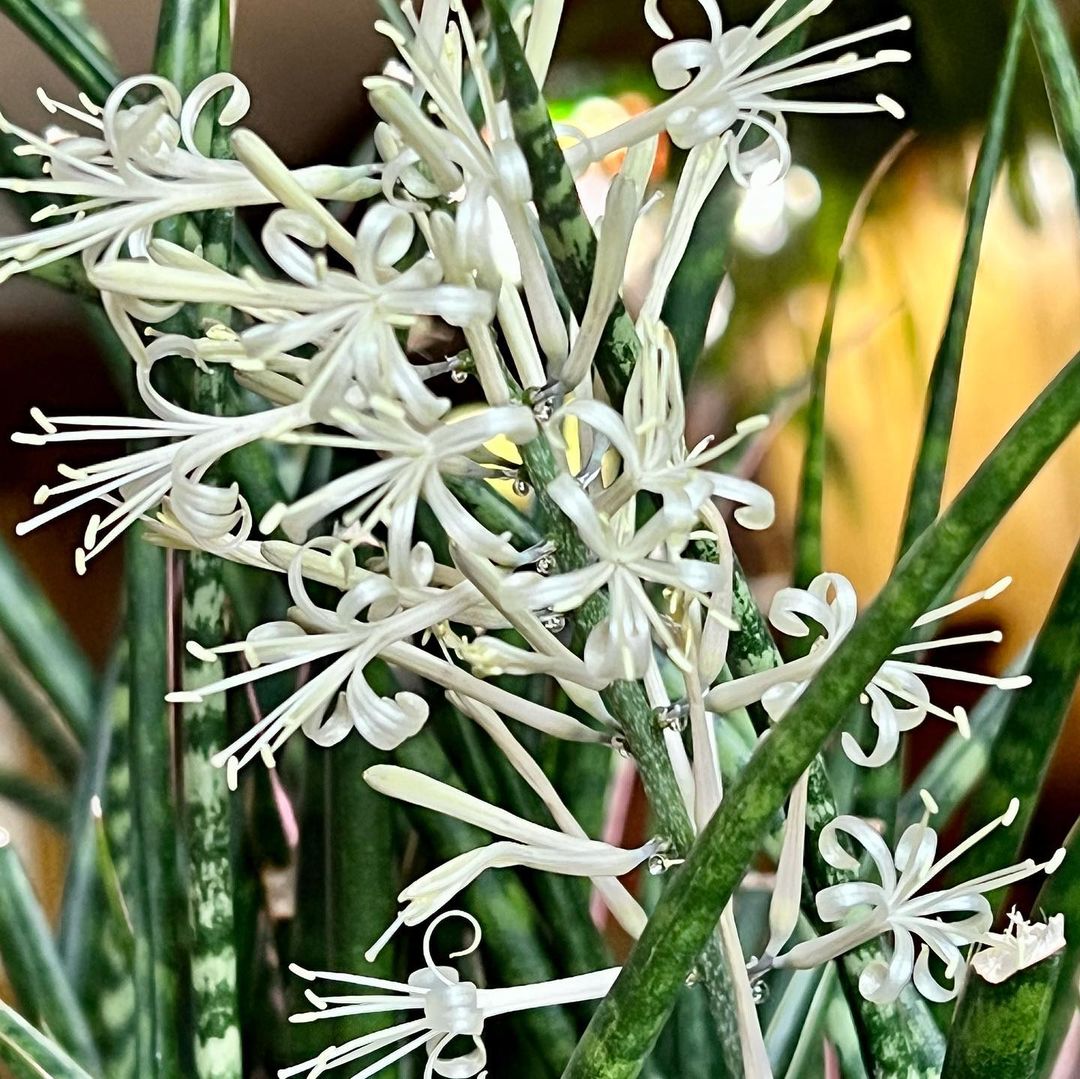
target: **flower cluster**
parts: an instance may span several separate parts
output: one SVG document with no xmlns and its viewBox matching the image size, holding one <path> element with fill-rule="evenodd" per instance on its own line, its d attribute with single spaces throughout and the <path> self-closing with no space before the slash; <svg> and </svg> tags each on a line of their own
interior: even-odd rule
<svg viewBox="0 0 1080 1079">
<path fill-rule="evenodd" d="M 286 617 L 253 627 L 243 640 L 210 649 L 188 641 L 195 657 L 243 662 L 218 681 L 169 695 L 185 703 L 291 671 L 296 688 L 216 758 L 232 787 L 255 758 L 271 767 L 296 732 L 325 747 L 352 736 L 391 752 L 422 730 L 438 690 L 505 755 L 551 816 L 537 824 L 417 772 L 381 764 L 363 777 L 377 792 L 472 824 L 497 838 L 406 884 L 400 917 L 372 947 L 372 957 L 399 927 L 427 923 L 426 966 L 403 983 L 293 969 L 300 978 L 356 985 L 374 994 L 309 998 L 315 1009 L 294 1021 L 389 1011 L 420 1016 L 322 1053 L 279 1074 L 308 1077 L 385 1052 L 362 1076 L 423 1048 L 427 1074 L 474 1076 L 484 1071 L 483 1023 L 509 1011 L 603 997 L 617 969 L 526 988 L 482 989 L 430 958 L 432 918 L 479 874 L 509 866 L 591 878 L 598 897 L 633 938 L 647 918 L 620 878 L 642 866 L 661 873 L 681 854 L 664 835 L 628 849 L 588 836 L 505 719 L 597 755 L 626 749 L 617 686 L 636 681 L 663 726 L 663 742 L 692 827 L 701 829 L 724 798 L 716 736 L 738 709 L 757 704 L 778 724 L 857 618 L 855 590 L 837 573 L 776 595 L 769 618 L 782 634 L 821 633 L 803 659 L 725 681 L 735 565 L 727 527 L 766 529 L 775 511 L 768 491 L 717 464 L 764 425 L 746 419 L 726 440 L 689 445 L 676 344 L 660 313 L 703 201 L 725 170 L 738 182 L 774 178 L 791 163 L 784 117 L 798 112 L 902 112 L 889 98 L 853 105 L 784 97 L 787 91 L 908 58 L 897 49 L 860 59 L 849 46 L 909 26 L 904 18 L 775 58 L 775 49 L 829 4 L 816 0 L 777 23 L 778 0 L 750 27 L 725 28 L 714 0 L 702 0 L 709 39 L 668 41 L 653 59 L 658 88 L 672 96 L 607 133 L 568 140 L 565 159 L 573 172 L 619 148 L 628 151 L 607 196 L 590 299 L 580 319 L 569 314 L 536 218 L 532 176 L 469 20 L 458 0 L 427 0 L 419 14 L 405 4 L 403 29 L 379 23 L 399 57 L 366 83 L 378 119 L 376 166 L 290 170 L 249 130 L 232 132 L 232 161 L 211 160 L 198 148 L 198 118 L 216 94 L 230 94 L 215 122 L 233 126 L 247 110 L 247 92 L 233 76 L 214 75 L 186 99 L 157 76 L 124 81 L 103 106 L 42 103 L 90 132 L 38 135 L 4 124 L 42 164 L 42 178 L 2 181 L 1 187 L 56 197 L 35 231 L 0 242 L 0 277 L 77 255 L 132 357 L 143 417 L 34 416 L 39 429 L 22 442 L 123 441 L 118 457 L 62 471 L 63 482 L 39 490 L 36 502 L 63 499 L 22 524 L 24 532 L 85 506 L 92 510 L 76 561 L 79 569 L 138 519 L 156 542 L 283 575 L 291 602 Z M 868 822 L 843 815 L 823 829 L 820 853 L 834 868 L 859 869 L 838 841 L 843 833 L 865 847 L 880 882 L 836 884 L 816 897 L 821 921 L 846 925 L 786 949 L 798 916 L 807 807 L 805 780 L 792 792 L 774 901 L 773 938 L 762 962 L 747 972 L 731 907 L 721 920 L 720 940 L 733 970 L 748 1075 L 769 1073 L 750 985 L 769 968 L 817 966 L 884 934 L 892 939 L 892 961 L 866 967 L 859 986 L 872 1001 L 891 1001 L 909 982 L 934 1001 L 953 995 L 965 967 L 961 948 L 984 944 L 974 969 L 995 980 L 1058 947 L 1060 923 L 994 934 L 986 892 L 1057 864 L 1027 864 L 932 892 L 926 888 L 968 844 L 942 859 L 927 819 L 907 830 L 893 853 Z M 868 752 L 847 732 L 842 747 L 858 766 L 876 768 L 894 757 L 901 735 L 934 714 L 967 729 L 966 715 L 934 706 L 923 678 L 958 678 L 1012 690 L 1027 680 L 984 678 L 921 662 L 922 651 L 997 637 L 983 634 L 901 645 L 864 690 L 877 741 Z M 632 316 L 621 302 L 628 248 L 647 199 L 657 136 L 688 150 L 647 297 Z M 261 235 L 264 265 L 221 267 L 199 246 L 167 242 L 155 230 L 166 218 L 255 205 L 270 207 Z M 252 445 L 290 460 L 315 461 L 328 449 L 342 466 L 326 482 L 300 482 L 257 521 L 227 455 Z M 182 362 L 231 371 L 239 390 L 234 415 L 200 415 L 171 401 L 161 367 Z M 628 326 L 639 356 L 624 397 L 609 398 L 597 373 L 613 319 Z M 558 5 L 537 4 L 523 31 L 524 54 L 540 84 L 550 64 Z M 544 675 L 572 701 L 571 710 L 508 691 L 498 675 Z M 915 630 L 994 594 L 1002 585 L 926 614 Z M 165 323 L 189 304 L 203 320 L 186 336 Z M 329 204 L 367 202 L 354 229 Z M 536 513 L 503 496 L 504 480 L 533 497 Z M 673 37 L 654 0 L 644 10 L 659 36 Z M 449 1058 L 450 1042 L 471 1037 L 472 1051 Z M 932 955 L 944 965 L 948 988 L 929 969 Z"/>
</svg>

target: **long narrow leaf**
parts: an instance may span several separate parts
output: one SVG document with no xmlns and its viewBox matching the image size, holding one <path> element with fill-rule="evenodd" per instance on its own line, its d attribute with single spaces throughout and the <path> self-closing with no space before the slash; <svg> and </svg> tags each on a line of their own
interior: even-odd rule
<svg viewBox="0 0 1080 1079">
<path fill-rule="evenodd" d="M 600 1006 L 565 1075 L 567 1079 L 609 1079 L 636 1074 L 667 1013 L 678 985 L 682 982 L 756 850 L 763 831 L 802 772 L 809 766 L 842 716 L 917 617 L 932 602 L 1080 420 L 1080 354 L 1072 360 L 1005 437 L 946 512 L 912 547 L 875 601 L 780 724 L 756 752 L 671 883 L 611 993 Z"/>
<path fill-rule="evenodd" d="M 905 552 L 939 514 L 958 394 L 961 369 L 988 209 L 1005 150 L 1007 127 L 1023 40 L 1028 0 L 1017 0 L 1004 57 L 996 86 L 987 127 L 971 185 L 963 244 L 954 291 L 944 332 L 932 369 L 928 388 L 925 424 L 911 483 L 908 506 L 901 537 L 900 550 Z"/>
<path fill-rule="evenodd" d="M 1071 51 L 1067 34 L 1054 0 L 1030 0 L 1029 20 L 1042 68 L 1050 104 L 1060 144 L 1073 173 L 1075 197 L 1080 205 L 1080 72 Z"/>
<path fill-rule="evenodd" d="M 822 520 L 827 439 L 825 418 L 827 377 L 836 313 L 847 263 L 872 199 L 879 185 L 912 139 L 910 134 L 901 138 L 881 160 L 860 192 L 848 220 L 828 294 L 825 313 L 813 360 L 807 416 L 807 440 L 803 458 L 795 531 L 793 567 L 794 587 L 804 589 L 824 570 Z"/>
<path fill-rule="evenodd" d="M 92 720 L 95 697 L 95 680 L 88 660 L 43 592 L 25 571 L 6 544 L 0 543 L 0 629 L 23 665 L 56 707 L 80 743 L 86 740 Z"/>
<path fill-rule="evenodd" d="M 68 798 L 64 792 L 36 781 L 19 772 L 8 769 L 0 769 L 0 798 L 48 824 L 61 833 L 65 833 L 68 825 L 69 811 Z"/>
<path fill-rule="evenodd" d="M 54 1042 L 39 1031 L 5 1002 L 0 1001 L 0 1060 L 6 1065 L 14 1079 L 91 1079 L 90 1075 L 69 1056 Z"/>
<path fill-rule="evenodd" d="M 6 832 L 0 829 L 0 956 L 23 1011 L 36 1022 L 47 1027 L 63 1047 L 92 1072 L 97 1066 L 97 1055 L 87 1022 L 64 970 L 44 913 Z"/>
<path fill-rule="evenodd" d="M 90 808 L 94 797 L 102 799 L 114 731 L 114 715 L 118 707 L 127 708 L 128 700 L 126 678 L 121 679 L 121 662 L 115 659 L 102 683 L 92 735 L 69 811 L 69 859 L 65 878 L 60 920 L 59 947 L 69 977 L 80 995 L 88 976 L 94 938 L 92 924 L 97 917 L 97 902 L 100 897 L 100 882 L 97 870 L 95 820 Z"/>
<path fill-rule="evenodd" d="M 1025 841 L 1054 752 L 1066 720 L 1080 670 L 1080 548 L 1078 544 L 1052 608 L 1036 642 L 1028 668 L 1033 684 L 1011 695 L 1000 734 L 995 741 L 983 782 L 977 789 L 968 814 L 967 831 L 972 832 L 1005 812 L 1013 796 L 1020 801 L 1019 813 L 1010 828 L 997 829 L 967 855 L 955 869 L 965 880 L 1016 860 Z"/>
<path fill-rule="evenodd" d="M 1066 945 L 1061 958 L 1061 968 L 1045 1024 L 1045 1032 L 1039 1055 L 1039 1064 L 1033 1074 L 1047 1079 L 1053 1069 L 1080 1006 L 1078 979 L 1080 975 L 1080 823 L 1076 823 L 1065 843 L 1068 855 L 1055 874 L 1046 881 L 1033 908 L 1040 914 L 1064 913 L 1066 925 Z"/>
<path fill-rule="evenodd" d="M 6 704 L 11 715 L 50 764 L 65 785 L 72 783 L 78 774 L 81 760 L 80 746 L 52 703 L 35 683 L 4 640 L 0 639 L 0 697 Z"/>
<path fill-rule="evenodd" d="M 171 745 L 166 704 L 166 578 L 164 553 L 144 541 L 140 525 L 130 531 L 125 544 L 125 576 L 131 681 L 130 686 L 129 770 L 131 812 L 130 907 L 135 937 L 133 972 L 136 1004 L 136 1074 L 149 1079 L 181 1075 L 178 1039 L 177 986 L 178 961 L 177 922 L 183 909 L 176 868 L 176 812 L 172 795 Z"/>
<path fill-rule="evenodd" d="M 96 45 L 84 26 L 65 17 L 57 6 L 45 0 L 0 0 L 0 12 L 4 13 L 51 57 L 68 77 L 94 100 L 102 102 L 119 78 L 115 67 Z"/>
</svg>

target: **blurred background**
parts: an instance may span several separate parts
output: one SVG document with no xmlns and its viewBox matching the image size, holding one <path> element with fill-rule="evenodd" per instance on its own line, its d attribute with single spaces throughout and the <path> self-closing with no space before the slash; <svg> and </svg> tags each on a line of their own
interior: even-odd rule
<svg viewBox="0 0 1080 1079">
<path fill-rule="evenodd" d="M 891 570 L 921 423 L 925 385 L 949 304 L 963 228 L 965 197 L 1012 6 L 1004 0 L 838 0 L 815 24 L 815 37 L 907 12 L 914 17 L 913 64 L 872 73 L 874 90 L 884 89 L 908 107 L 909 121 L 797 118 L 791 126 L 797 168 L 782 183 L 731 194 L 721 217 L 730 224 L 731 265 L 706 334 L 706 350 L 690 399 L 691 440 L 729 432 L 735 419 L 767 409 L 777 420 L 747 467 L 778 495 L 778 525 L 765 535 L 736 535 L 740 555 L 764 597 L 788 579 L 806 381 L 840 241 L 850 209 L 880 156 L 908 125 L 917 133 L 877 191 L 849 265 L 837 317 L 828 401 L 829 453 L 825 527 L 826 565 L 849 576 L 867 602 Z M 975 298 L 946 497 L 955 492 L 1035 395 L 1080 346 L 1080 228 L 1070 174 L 1057 152 L 1033 50 L 1027 46 L 1009 145 L 1009 164 L 992 204 Z M 0 433 L 0 531 L 29 571 L 38 578 L 94 661 L 103 662 L 117 622 L 120 596 L 118 548 L 79 580 L 72 554 L 82 528 L 77 514 L 16 542 L 13 525 L 30 514 L 32 493 L 55 475 L 56 454 L 6 442 L 36 404 L 52 413 L 110 413 L 122 407 L 104 372 L 79 302 L 38 282 L 17 279 L 0 288 Z M 236 5 L 236 71 L 251 87 L 254 105 L 248 120 L 293 165 L 349 158 L 370 128 L 361 82 L 385 57 L 385 41 L 371 30 L 380 5 L 373 0 L 240 0 Z M 1005 630 L 1005 644 L 957 660 L 965 668 L 1000 672 L 1038 630 L 1080 532 L 1080 440 L 1075 435 L 1033 485 L 972 565 L 969 591 L 1011 574 L 1016 585 L 972 616 Z M 559 116 L 586 130 L 607 126 L 647 103 L 653 39 L 636 4 L 624 0 L 569 0 L 549 91 Z M 20 124 L 39 129 L 47 121 L 34 89 L 71 101 L 75 93 L 45 58 L 10 25 L 0 20 L 0 108 Z M 142 72 L 149 65 L 158 10 L 153 0 L 85 0 L 124 73 Z M 1078 815 L 1080 717 L 1074 711 L 1036 833 L 1049 849 Z M 33 867 L 43 899 L 54 904 L 64 853 L 58 838 L 0 805 L 0 819 Z M 701 33 L 705 24 L 695 0 L 664 0 L 664 12 L 679 29 Z M 3 767 L 21 766 L 29 751 L 11 720 L 0 717 Z M 582 197 L 593 210 L 602 205 L 606 174 L 601 167 L 585 178 Z M 733 24 L 756 17 L 763 0 L 726 0 L 724 14 Z M 1067 0 L 1062 9 L 1075 37 L 1080 31 L 1080 0 Z M 934 698 L 944 705 L 972 701 L 940 685 Z M 648 268 L 650 237 L 644 228 L 637 253 L 643 274 Z M 18 216 L 0 206 L 4 231 L 18 230 Z"/>
</svg>

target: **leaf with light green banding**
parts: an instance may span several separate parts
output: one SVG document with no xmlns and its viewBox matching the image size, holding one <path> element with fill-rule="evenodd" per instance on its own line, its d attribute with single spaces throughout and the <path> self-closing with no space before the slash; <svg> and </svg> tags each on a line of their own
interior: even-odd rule
<svg viewBox="0 0 1080 1079">
<path fill-rule="evenodd" d="M 932 523 L 939 513 L 958 395 L 962 365 L 988 209 L 1004 155 L 1008 123 L 1023 39 L 1028 0 L 1017 0 L 1004 57 L 994 93 L 987 129 L 981 146 L 971 186 L 963 244 L 954 289 L 944 332 L 930 375 L 924 428 L 912 476 L 907 510 L 901 535 L 900 550 L 905 552 L 924 529 Z"/>
<path fill-rule="evenodd" d="M 88 34 L 83 23 L 69 19 L 60 11 L 60 6 L 47 0 L 0 0 L 0 12 L 6 15 L 32 40 L 40 46 L 81 91 L 86 92 L 96 103 L 102 103 L 120 76 L 111 61 L 96 45 L 92 34 Z"/>
<path fill-rule="evenodd" d="M 1080 204 L 1080 73 L 1070 47 L 1069 39 L 1054 0 L 1030 0 L 1029 22 L 1038 53 L 1059 141 L 1073 174 L 1075 196 Z"/>
<path fill-rule="evenodd" d="M 7 769 L 0 769 L 0 798 L 63 833 L 67 831 L 69 820 L 69 804 L 67 795 L 63 791 L 35 780 L 19 772 Z"/>
<path fill-rule="evenodd" d="M 0 1001 L 0 1059 L 10 1071 L 12 1079 L 91 1079 L 90 1075 L 64 1052 L 62 1048 L 39 1031 L 5 1002 Z"/>
<path fill-rule="evenodd" d="M 617 1079 L 636 1075 L 670 1008 L 675 993 L 758 848 L 762 834 L 802 772 L 809 766 L 843 715 L 906 632 L 988 534 L 1053 453 L 1080 422 L 1080 354 L 1071 361 L 1003 439 L 945 513 L 913 545 L 879 595 L 784 718 L 761 745 L 672 880 L 611 993 L 604 999 L 564 1075 L 565 1079 Z"/>
</svg>

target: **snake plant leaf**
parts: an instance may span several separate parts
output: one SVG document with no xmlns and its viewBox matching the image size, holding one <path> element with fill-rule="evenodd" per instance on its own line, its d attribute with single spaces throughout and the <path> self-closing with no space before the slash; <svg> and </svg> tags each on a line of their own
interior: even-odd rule
<svg viewBox="0 0 1080 1079">
<path fill-rule="evenodd" d="M 8 1069 L 13 1079 L 91 1079 L 91 1075 L 77 1063 L 57 1044 L 38 1030 L 5 1002 L 0 1001 L 0 1059 Z"/>
<path fill-rule="evenodd" d="M 91 926 L 97 915 L 97 904 L 100 897 L 100 880 L 97 870 L 97 847 L 95 815 L 92 811 L 92 799 L 103 799 L 108 765 L 113 742 L 114 717 L 119 707 L 126 710 L 128 702 L 126 675 L 122 678 L 121 661 L 118 655 L 111 663 L 101 683 L 91 739 L 71 802 L 66 823 L 70 846 L 60 917 L 59 948 L 69 977 L 79 993 L 85 987 L 92 958 L 93 932 Z"/>
<path fill-rule="evenodd" d="M 911 481 L 908 505 L 901 536 L 900 551 L 906 551 L 939 514 L 958 394 L 963 357 L 989 205 L 1004 156 L 1007 129 L 1024 33 L 1028 0 L 1017 0 L 1004 56 L 994 92 L 986 133 L 979 153 L 970 190 L 964 237 L 954 290 L 943 336 L 931 371 L 924 428 Z"/>
<path fill-rule="evenodd" d="M 813 359 L 807 413 L 807 439 L 803 457 L 795 526 L 793 581 L 795 587 L 804 589 L 824 570 L 822 519 L 827 450 L 826 421 L 826 387 L 836 314 L 847 263 L 875 192 L 882 181 L 911 140 L 911 135 L 905 135 L 890 149 L 872 173 L 857 198 L 848 220 L 827 297 L 825 312 Z"/>
<path fill-rule="evenodd" d="M 1080 354 L 1071 361 L 1003 439 L 945 513 L 915 542 L 875 601 L 780 724 L 761 745 L 669 885 L 614 988 L 599 1007 L 565 1074 L 565 1079 L 613 1079 L 637 1075 L 682 982 L 759 845 L 762 834 L 799 776 L 810 764 L 849 707 L 904 634 L 983 540 L 1080 420 Z"/>
<path fill-rule="evenodd" d="M 1038 1065 L 1033 1074 L 1041 1079 L 1049 1079 L 1076 1016 L 1080 998 L 1078 983 L 1080 976 L 1080 821 L 1073 828 L 1065 843 L 1068 855 L 1057 871 L 1044 883 L 1033 908 L 1039 915 L 1061 913 L 1065 915 L 1066 946 L 1061 955 L 1061 970 L 1053 994 L 1044 1030 Z"/>
<path fill-rule="evenodd" d="M 0 829 L 0 956 L 21 1008 L 34 1021 L 50 1030 L 63 1048 L 92 1072 L 97 1068 L 97 1055 L 89 1026 L 64 969 L 43 910 L 7 833 Z"/>
<path fill-rule="evenodd" d="M 1062 958 L 1059 954 L 1021 971 L 999 984 L 991 984 L 972 974 L 960 1000 L 950 1033 L 949 1044 L 941 1079 L 1030 1079 L 1034 1072 L 1055 986 L 1061 974 Z"/>
<path fill-rule="evenodd" d="M 90 663 L 43 592 L 23 568 L 16 556 L 6 544 L 0 542 L 0 629 L 23 666 L 54 705 L 72 733 L 84 744 L 90 730 L 95 703 L 95 679 Z"/>
<path fill-rule="evenodd" d="M 1080 670 L 1080 553 L 1078 544 L 1057 596 L 1034 647 L 1027 670 L 1033 684 L 1015 692 L 1009 699 L 999 736 L 994 741 L 984 778 L 976 790 L 968 814 L 966 830 L 969 834 L 1005 811 L 1013 796 L 1021 801 L 1018 816 L 1009 829 L 998 829 L 965 856 L 955 869 L 965 880 L 1017 859 L 1029 831 L 1051 760 L 1066 720 Z"/>
<path fill-rule="evenodd" d="M 137 1008 L 135 1032 L 136 1073 L 149 1079 L 163 1079 L 181 1074 L 177 974 L 181 962 L 177 926 L 185 905 L 179 882 L 177 860 L 178 813 L 172 797 L 172 752 L 165 695 L 167 691 L 166 602 L 165 552 L 145 542 L 141 525 L 130 530 L 125 541 L 125 579 L 130 672 L 130 725 L 128 734 L 131 822 L 129 904 L 135 940 L 132 970 Z"/>
<path fill-rule="evenodd" d="M 1059 11 L 1053 0 L 1030 0 L 1029 22 L 1042 67 L 1044 79 L 1059 141 L 1073 173 L 1075 195 L 1080 205 L 1080 76 Z"/>
<path fill-rule="evenodd" d="M 63 835 L 67 830 L 70 814 L 67 794 L 63 791 L 35 780 L 17 771 L 0 768 L 0 798 L 52 827 Z"/>
<path fill-rule="evenodd" d="M 45 0 L 0 0 L 0 12 L 6 15 L 32 40 L 41 47 L 78 88 L 100 104 L 119 79 L 119 75 L 111 60 L 100 48 L 95 33 L 88 33 L 85 21 L 68 17 L 61 9 L 61 5 Z"/>
</svg>

